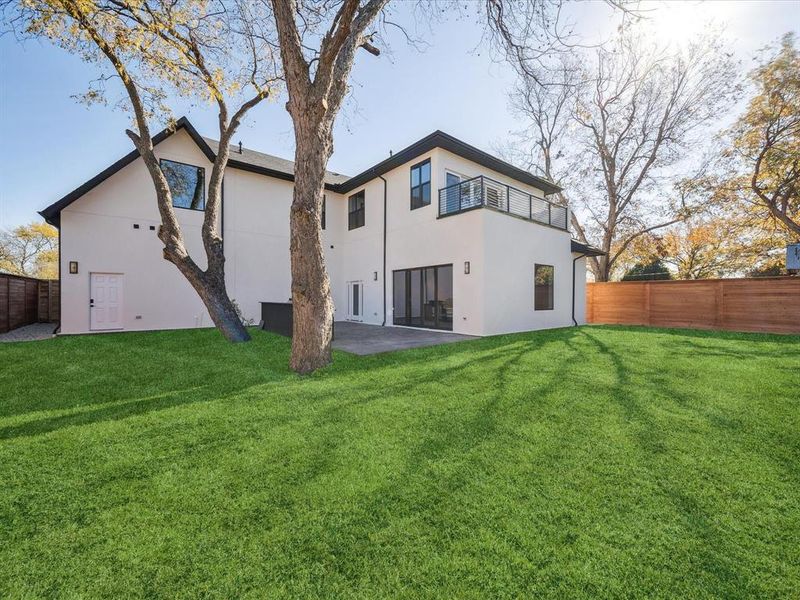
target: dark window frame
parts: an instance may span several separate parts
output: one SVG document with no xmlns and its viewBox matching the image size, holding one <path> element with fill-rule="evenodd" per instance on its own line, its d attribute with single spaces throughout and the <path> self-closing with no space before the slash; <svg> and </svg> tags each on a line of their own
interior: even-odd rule
<svg viewBox="0 0 800 600">
<path fill-rule="evenodd" d="M 365 226 L 365 190 L 363 189 L 348 197 L 348 229 L 349 231 L 360 228 Z M 354 199 L 356 202 L 360 199 L 361 203 L 360 208 L 353 209 Z"/>
<path fill-rule="evenodd" d="M 411 305 L 412 301 L 410 296 L 412 271 L 420 273 L 420 285 L 418 290 L 420 306 L 422 306 L 424 291 L 424 285 L 425 271 L 434 270 L 434 290 L 433 294 L 434 302 L 438 307 L 439 284 L 439 269 L 450 268 L 450 281 L 453 304 L 455 304 L 454 291 L 455 270 L 452 262 L 432 265 L 392 270 L 392 280 L 393 324 L 397 325 L 447 331 L 452 331 L 454 323 L 453 315 L 450 316 L 450 320 L 442 319 L 438 308 L 434 311 L 434 325 L 414 324 L 410 322 Z M 404 299 L 404 316 L 401 321 L 396 315 L 395 299 L 395 279 L 397 274 L 402 274 L 404 281 L 404 287 L 406 291 Z"/>
<path fill-rule="evenodd" d="M 169 186 L 169 181 L 166 173 L 163 168 L 164 162 L 190 167 L 197 169 L 200 173 L 200 178 L 203 184 L 202 187 L 202 208 L 195 208 L 175 205 L 174 196 L 173 197 L 172 204 L 173 208 L 203 212 L 205 211 L 206 203 L 207 199 L 206 194 L 206 187 L 205 168 L 203 167 L 192 164 L 165 158 L 159 158 L 159 167 L 167 180 Z M 171 187 L 170 190 L 172 192 Z"/>
<path fill-rule="evenodd" d="M 326 230 L 326 196 L 324 193 L 323 195 L 320 220 L 321 222 L 321 230 Z"/>
<path fill-rule="evenodd" d="M 534 310 L 539 311 L 554 310 L 555 270 L 554 265 L 535 263 L 534 266 Z M 539 268 L 545 268 L 550 269 L 550 279 L 549 284 L 541 284 L 537 283 Z M 544 306 L 539 306 L 540 295 L 538 291 L 539 286 L 548 287 L 550 288 L 544 292 L 546 301 Z"/>
<path fill-rule="evenodd" d="M 430 205 L 432 194 L 431 187 L 432 177 L 431 160 L 428 158 L 410 167 L 410 210 L 414 210 Z M 422 180 L 422 168 L 427 164 L 429 167 L 429 178 L 426 182 Z M 415 170 L 419 170 L 419 183 L 415 186 L 413 183 L 413 175 Z M 414 197 L 415 190 L 419 190 L 420 203 L 415 206 Z M 426 185 L 428 190 L 427 203 L 425 200 L 424 189 Z"/>
</svg>

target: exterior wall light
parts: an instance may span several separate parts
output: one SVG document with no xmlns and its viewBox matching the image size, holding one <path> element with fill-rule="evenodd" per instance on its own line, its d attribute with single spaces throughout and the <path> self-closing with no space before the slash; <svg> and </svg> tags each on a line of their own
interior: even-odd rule
<svg viewBox="0 0 800 600">
<path fill-rule="evenodd" d="M 470 274 L 470 261 L 465 261 L 464 264 L 464 274 Z"/>
<path fill-rule="evenodd" d="M 378 279 L 378 272 L 376 271 L 374 271 L 374 275 L 373 277 L 374 281 L 377 281 Z"/>
<path fill-rule="evenodd" d="M 72 274 L 78 274 L 78 262 L 76 261 L 70 261 L 69 264 L 69 273 Z"/>
</svg>

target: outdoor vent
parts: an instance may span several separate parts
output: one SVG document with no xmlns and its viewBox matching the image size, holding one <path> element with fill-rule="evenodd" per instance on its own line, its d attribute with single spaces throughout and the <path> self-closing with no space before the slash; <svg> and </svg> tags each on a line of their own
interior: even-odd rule
<svg viewBox="0 0 800 600">
<path fill-rule="evenodd" d="M 149 228 L 152 232 L 153 231 L 156 229 L 154 225 L 150 225 Z"/>
<path fill-rule="evenodd" d="M 134 222 L 133 227 L 134 229 L 138 229 L 140 228 L 139 224 L 135 223 Z"/>
</svg>

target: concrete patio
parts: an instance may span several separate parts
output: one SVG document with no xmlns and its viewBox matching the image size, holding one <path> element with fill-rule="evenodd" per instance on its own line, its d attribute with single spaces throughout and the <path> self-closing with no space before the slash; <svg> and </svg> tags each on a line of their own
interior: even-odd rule
<svg viewBox="0 0 800 600">
<path fill-rule="evenodd" d="M 337 349 L 359 355 L 368 355 L 386 352 L 451 343 L 478 338 L 471 336 L 443 331 L 371 325 L 345 321 L 339 321 L 335 323 L 333 347 Z"/>
</svg>

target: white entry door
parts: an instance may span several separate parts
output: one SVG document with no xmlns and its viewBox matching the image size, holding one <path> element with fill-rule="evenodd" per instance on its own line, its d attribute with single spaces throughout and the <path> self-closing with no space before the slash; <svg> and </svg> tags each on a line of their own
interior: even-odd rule
<svg viewBox="0 0 800 600">
<path fill-rule="evenodd" d="M 123 328 L 123 275 L 112 273 L 91 273 L 90 296 L 90 330 L 114 330 Z"/>
<path fill-rule="evenodd" d="M 347 316 L 348 320 L 352 320 L 359 321 L 363 320 L 363 283 L 359 281 L 360 282 L 348 282 L 348 312 Z"/>
</svg>

